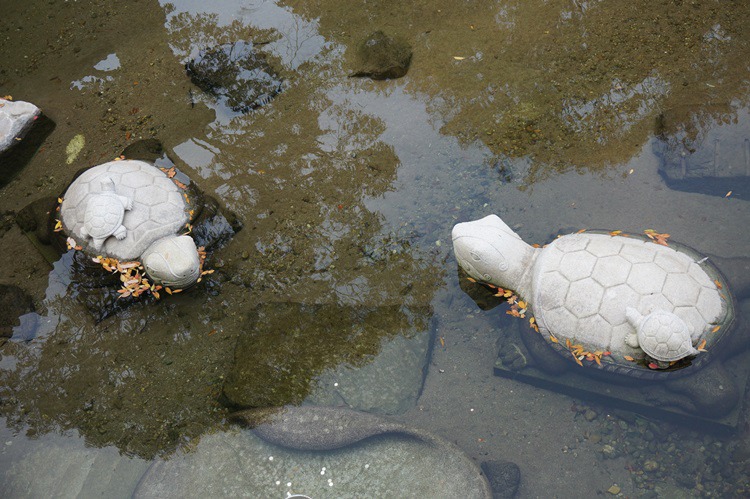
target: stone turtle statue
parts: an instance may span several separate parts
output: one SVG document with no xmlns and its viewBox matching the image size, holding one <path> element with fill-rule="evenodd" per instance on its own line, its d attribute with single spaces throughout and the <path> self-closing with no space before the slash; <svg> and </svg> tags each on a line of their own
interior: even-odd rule
<svg viewBox="0 0 750 499">
<path fill-rule="evenodd" d="M 200 258 L 195 242 L 189 235 L 182 235 L 190 219 L 191 206 L 189 196 L 160 169 L 144 161 L 132 160 L 111 161 L 86 170 L 72 182 L 63 196 L 60 213 L 63 230 L 92 257 L 101 255 L 123 261 L 140 260 L 151 278 L 157 283 L 172 287 L 183 288 L 193 284 L 200 276 Z"/>
<path fill-rule="evenodd" d="M 626 237 L 604 233 L 580 233 L 561 236 L 543 248 L 534 248 L 527 244 L 497 216 L 491 215 L 478 221 L 457 224 L 453 230 L 454 250 L 460 266 L 473 278 L 492 285 L 515 290 L 533 314 L 539 331 L 555 349 L 572 360 L 599 368 L 646 379 L 684 376 L 698 368 L 709 355 L 698 351 L 698 347 L 708 352 L 731 327 L 734 319 L 734 305 L 723 276 L 709 261 L 687 247 L 670 242 L 670 246 L 658 245 L 634 235 Z M 659 327 L 650 318 L 640 319 L 651 314 L 660 316 Z"/>
</svg>

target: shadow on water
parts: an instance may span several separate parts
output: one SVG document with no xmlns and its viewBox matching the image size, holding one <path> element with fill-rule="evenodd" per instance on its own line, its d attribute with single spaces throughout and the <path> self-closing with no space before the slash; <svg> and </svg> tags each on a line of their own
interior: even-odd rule
<svg viewBox="0 0 750 499">
<path fill-rule="evenodd" d="M 390 413 L 455 438 L 471 455 L 506 455 L 528 468 L 527 495 L 540 495 L 559 484 L 543 468 L 544 455 L 566 469 L 591 469 L 597 483 L 626 468 L 599 449 L 607 445 L 638 466 L 658 455 L 662 470 L 635 474 L 630 492 L 653 490 L 655 481 L 670 477 L 687 491 L 700 484 L 718 495 L 729 491 L 713 470 L 694 480 L 677 480 L 683 465 L 694 477 L 699 464 L 676 462 L 709 437 L 694 435 L 680 448 L 657 423 L 632 423 L 627 431 L 613 418 L 585 419 L 562 415 L 568 400 L 550 398 L 491 377 L 492 363 L 481 365 L 507 321 L 476 312 L 464 298 L 451 271 L 450 226 L 496 211 L 527 239 L 544 243 L 561 228 L 601 227 L 639 232 L 648 227 L 668 226 L 677 239 L 720 258 L 748 257 L 748 156 L 748 5 L 637 1 L 612 5 L 595 2 L 391 2 L 183 0 L 118 9 L 91 0 L 85 24 L 82 5 L 60 5 L 59 20 L 38 20 L 46 29 L 67 22 L 58 39 L 41 48 L 23 33 L 9 35 L 15 49 L 31 43 L 33 62 L 12 54 L 0 81 L 21 99 L 36 100 L 59 124 L 45 147 L 3 192 L 0 209 L 16 211 L 40 195 L 58 196 L 77 169 L 109 159 L 136 137 L 159 137 L 176 166 L 241 220 L 244 228 L 206 261 L 217 272 L 191 292 L 132 307 L 98 324 L 77 300 L 65 257 L 48 277 L 30 253 L 0 269 L 0 279 L 27 288 L 39 310 L 37 338 L 28 343 L 12 341 L 3 346 L 1 407 L 10 428 L 32 437 L 58 430 L 77 430 L 91 446 L 115 446 L 123 453 L 147 458 L 168 454 L 220 424 L 230 408 L 314 401 L 385 411 L 365 398 L 383 378 L 371 378 L 368 385 L 321 391 L 350 372 L 363 372 L 402 340 L 418 339 L 418 386 L 408 404 L 392 403 Z M 250 110 L 228 104 L 193 85 L 183 67 L 202 52 L 237 42 L 250 43 L 283 82 L 283 91 Z M 405 40 L 414 52 L 407 76 L 391 82 L 352 78 L 356 48 L 375 29 Z M 575 464 L 558 455 L 566 435 L 585 434 L 589 445 Z M 65 146 L 78 133 L 86 134 L 87 147 L 76 162 L 64 166 Z M 469 423 L 461 412 L 475 392 L 482 395 L 486 418 Z M 0 231 L 2 250 L 10 253 L 29 244 L 14 227 Z M 14 5 L 0 25 L 13 30 L 24 14 Z M 128 24 L 138 29 L 133 48 L 120 43 Z M 547 438 L 536 431 L 554 418 L 561 431 Z M 734 459 L 727 447 L 711 447 L 716 463 Z M 704 165 L 687 186 L 688 164 Z M 100 26 L 98 42 L 85 37 L 92 25 Z M 729 159 L 709 154 L 718 141 Z M 732 468 L 737 490 L 748 478 Z M 99 66 L 115 52 L 118 65 Z M 522 411 L 541 411 L 519 422 Z M 404 371 L 391 370 L 393 385 Z"/>
</svg>

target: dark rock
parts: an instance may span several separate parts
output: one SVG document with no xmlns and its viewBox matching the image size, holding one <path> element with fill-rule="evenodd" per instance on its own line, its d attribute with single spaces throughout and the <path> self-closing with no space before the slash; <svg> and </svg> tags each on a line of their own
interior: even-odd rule
<svg viewBox="0 0 750 499">
<path fill-rule="evenodd" d="M 489 482 L 495 499 L 509 499 L 514 497 L 517 493 L 521 478 L 520 469 L 515 463 L 506 461 L 487 461 L 482 463 L 481 467 Z"/>
<path fill-rule="evenodd" d="M 204 50 L 186 64 L 186 71 L 192 82 L 202 90 L 216 97 L 219 102 L 227 106 L 233 111 L 243 113 L 267 104 L 282 90 L 282 80 L 268 62 L 266 56 L 255 48 L 252 42 L 241 41 Z"/>
<path fill-rule="evenodd" d="M 30 312 L 34 312 L 34 307 L 32 298 L 17 286 L 0 284 L 0 338 L 8 338 L 12 336 L 14 327 L 20 325 L 19 317 Z"/>
<path fill-rule="evenodd" d="M 409 44 L 402 39 L 388 36 L 382 31 L 375 31 L 359 44 L 357 48 L 357 66 L 353 77 L 369 77 L 376 80 L 393 79 L 404 76 L 408 72 L 412 56 L 412 50 Z"/>
<path fill-rule="evenodd" d="M 165 154 L 161 143 L 158 139 L 152 138 L 135 141 L 123 150 L 122 154 L 126 159 L 139 160 L 153 164 Z"/>
<path fill-rule="evenodd" d="M 57 199 L 51 196 L 38 199 L 30 203 L 16 214 L 16 222 L 23 232 L 33 233 L 41 244 L 50 244 L 51 240 L 51 231 L 53 228 L 50 221 L 55 218 L 49 216 L 55 210 L 57 203 Z"/>
<path fill-rule="evenodd" d="M 234 236 L 243 226 L 234 213 L 228 212 L 225 214 L 222 210 L 217 200 L 210 196 L 205 195 L 203 198 L 203 207 L 200 214 L 193 222 L 194 227 L 191 234 L 197 246 L 209 247 L 215 250 Z"/>
</svg>

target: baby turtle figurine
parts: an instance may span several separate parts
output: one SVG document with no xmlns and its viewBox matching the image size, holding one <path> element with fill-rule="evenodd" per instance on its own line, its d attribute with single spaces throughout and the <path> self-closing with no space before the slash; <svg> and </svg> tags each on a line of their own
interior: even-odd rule
<svg viewBox="0 0 750 499">
<path fill-rule="evenodd" d="M 84 238 L 92 238 L 93 249 L 99 251 L 107 238 L 114 235 L 119 241 L 126 237 L 127 229 L 122 223 L 125 210 L 132 210 L 132 199 L 127 197 L 116 194 L 115 185 L 111 177 L 106 177 L 100 181 L 100 192 L 89 196 L 84 216 L 83 226 L 79 229 L 81 234 Z"/>
<path fill-rule="evenodd" d="M 637 235 L 622 236 L 617 233 L 580 233 L 564 235 L 542 248 L 534 248 L 527 244 L 497 216 L 491 215 L 480 220 L 456 224 L 452 234 L 455 254 L 459 264 L 473 279 L 496 286 L 514 290 L 533 314 L 540 333 L 562 355 L 581 364 L 642 378 L 678 377 L 694 370 L 706 354 L 697 354 L 719 341 L 734 319 L 734 302 L 719 290 L 726 285 L 720 273 L 711 263 L 689 248 L 675 243 L 666 246 L 655 244 Z"/>
<path fill-rule="evenodd" d="M 123 261 L 140 260 L 154 283 L 182 289 L 192 284 L 200 277 L 200 257 L 194 240 L 189 235 L 179 235 L 189 222 L 191 208 L 187 194 L 160 169 L 144 161 L 132 160 L 111 161 L 88 169 L 75 179 L 64 194 L 60 212 L 63 229 L 92 257 L 101 255 Z"/>
<path fill-rule="evenodd" d="M 687 324 L 674 314 L 663 310 L 658 310 L 645 316 L 641 315 L 637 310 L 631 307 L 626 307 L 626 319 L 637 331 L 625 337 L 625 343 L 634 348 L 640 347 L 648 356 L 657 361 L 658 366 L 664 368 L 668 367 L 670 362 L 675 362 L 689 355 L 696 355 L 700 352 L 692 345 L 690 332 Z"/>
</svg>

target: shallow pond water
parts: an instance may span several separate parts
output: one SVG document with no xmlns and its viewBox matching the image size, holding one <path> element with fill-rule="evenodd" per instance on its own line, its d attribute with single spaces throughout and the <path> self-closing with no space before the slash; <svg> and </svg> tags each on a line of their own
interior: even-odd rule
<svg viewBox="0 0 750 499">
<path fill-rule="evenodd" d="M 434 432 L 459 446 L 475 461 L 510 460 L 521 468 L 520 497 L 573 497 L 600 493 L 661 497 L 739 497 L 750 493 L 750 428 L 746 412 L 729 438 L 673 426 L 493 376 L 496 354 L 518 325 L 499 307 L 484 312 L 461 290 L 449 234 L 453 224 L 497 213 L 529 243 L 547 243 L 559 233 L 595 228 L 640 232 L 651 227 L 704 253 L 725 259 L 750 258 L 748 170 L 750 127 L 750 4 L 743 2 L 474 1 L 470 2 L 194 1 L 49 1 L 6 2 L 0 22 L 0 94 L 36 103 L 57 125 L 30 163 L 0 193 L 0 248 L 6 257 L 0 269 L 0 283 L 20 286 L 34 299 L 33 341 L 10 340 L 2 346 L 0 408 L 4 417 L 0 463 L 6 495 L 43 495 L 51 489 L 24 487 L 23 474 L 54 467 L 62 456 L 128 456 L 102 490 L 129 496 L 148 461 L 200 446 L 200 437 L 226 427 L 225 416 L 235 407 L 307 402 L 356 407 Z M 71 278 L 71 253 L 51 266 L 13 222 L 14 213 L 39 197 L 60 195 L 78 169 L 110 160 L 136 139 L 157 137 L 176 166 L 243 223 L 231 241 L 211 250 L 206 266 L 216 271 L 190 292 L 132 306 L 97 324 L 78 298 L 82 292 Z M 284 84 L 275 98 L 247 113 L 237 112 L 192 84 L 184 65 L 204 49 L 240 41 L 254 43 Z M 406 77 L 384 81 L 356 78 L 356 47 L 376 29 L 406 41 L 414 51 Z M 694 184 L 672 183 L 658 170 L 678 142 L 689 150 L 713 147 L 732 171 L 704 172 Z M 66 164 L 66 146 L 80 134 L 86 142 L 74 161 Z M 748 314 L 748 294 L 737 295 L 739 314 Z M 48 486 L 73 473 L 56 467 Z M 84 491 L 70 480 L 61 495 Z"/>
</svg>

